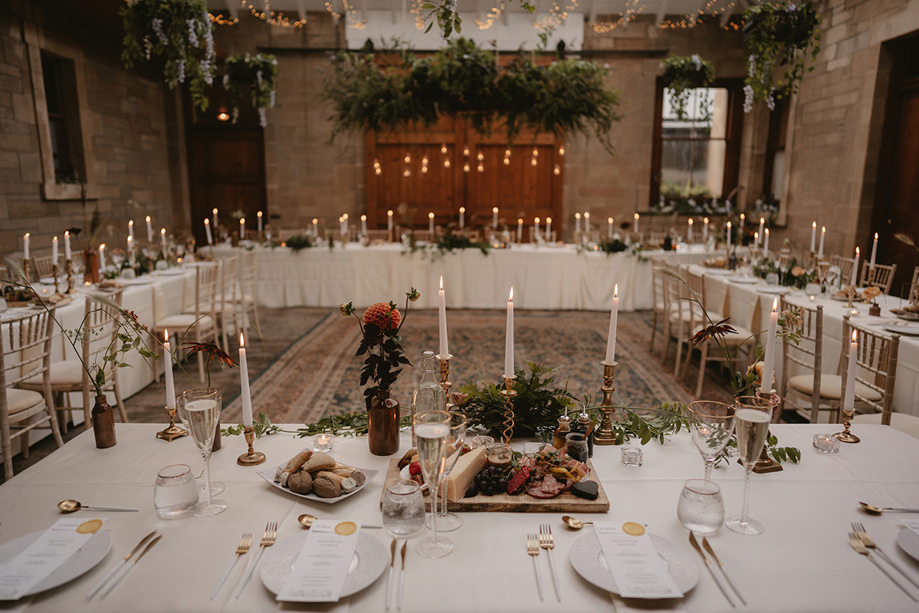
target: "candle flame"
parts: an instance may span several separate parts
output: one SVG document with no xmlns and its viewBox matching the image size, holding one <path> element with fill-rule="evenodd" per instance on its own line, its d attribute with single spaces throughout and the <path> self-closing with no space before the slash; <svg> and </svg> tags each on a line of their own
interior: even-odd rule
<svg viewBox="0 0 919 613">
<path fill-rule="evenodd" d="M 244 334 L 241 331 L 240 336 L 240 348 L 244 348 L 245 346 Z"/>
<path fill-rule="evenodd" d="M 261 218 L 263 216 L 263 212 L 262 211 L 258 211 L 257 213 L 257 217 Z"/>
<path fill-rule="evenodd" d="M 128 244 L 129 244 L 133 241 L 133 237 L 132 236 L 128 236 L 127 239 Z M 65 234 L 65 238 L 67 235 L 68 234 Z"/>
<path fill-rule="evenodd" d="M 877 232 L 876 232 L 874 236 L 874 240 L 877 241 L 879 236 Z"/>
<path fill-rule="evenodd" d="M 513 296 L 514 290 L 513 286 L 511 286 L 509 294 L 509 302 L 513 302 Z"/>
<path fill-rule="evenodd" d="M 826 231 L 826 230 L 825 226 L 822 226 L 821 229 L 821 233 L 825 233 Z"/>
<path fill-rule="evenodd" d="M 816 229 L 817 225 L 816 221 L 813 221 L 812 224 L 812 228 L 815 229 Z"/>
<path fill-rule="evenodd" d="M 614 284 L 614 298 L 617 298 L 618 296 L 618 282 Z"/>
<path fill-rule="evenodd" d="M 759 238 L 759 232 L 757 231 L 758 232 L 754 232 L 754 237 L 757 242 Z"/>
<path fill-rule="evenodd" d="M 161 235 L 165 235 L 166 231 L 165 228 L 161 228 Z"/>
<path fill-rule="evenodd" d="M 134 225 L 134 221 L 133 219 L 129 221 L 129 226 L 133 226 Z"/>
<path fill-rule="evenodd" d="M 708 217 L 704 217 L 703 220 L 705 224 L 707 224 L 709 223 L 709 219 Z"/>
<path fill-rule="evenodd" d="M 312 224 L 314 225 L 318 224 L 318 218 L 313 218 L 312 220 Z"/>
<path fill-rule="evenodd" d="M 460 213 L 465 213 L 465 207 L 460 207 L 459 210 Z"/>
<path fill-rule="evenodd" d="M 584 215 L 585 219 L 589 219 L 590 215 L 590 213 L 589 212 L 585 212 Z"/>
<path fill-rule="evenodd" d="M 65 237 L 69 237 L 70 235 L 69 231 L 65 231 L 64 235 Z"/>
<path fill-rule="evenodd" d="M 636 212 L 633 216 L 635 220 L 638 220 L 640 216 L 639 213 Z"/>
<path fill-rule="evenodd" d="M 610 217 L 608 219 L 608 224 L 613 224 L 613 219 L 614 218 Z"/>
<path fill-rule="evenodd" d="M 769 236 L 770 232 L 768 228 L 767 227 L 764 231 L 764 234 L 767 236 Z"/>
<path fill-rule="evenodd" d="M 540 222 L 540 218 L 539 217 L 535 217 L 534 219 L 534 223 L 537 224 L 541 223 Z"/>
<path fill-rule="evenodd" d="M 366 215 L 361 215 L 361 221 L 366 221 L 367 217 Z"/>
<path fill-rule="evenodd" d="M 778 297 L 775 297 L 773 303 L 772 311 L 773 313 L 777 312 L 778 302 Z"/>
<path fill-rule="evenodd" d="M 56 236 L 53 237 L 53 242 L 58 242 L 58 237 Z"/>
<path fill-rule="evenodd" d="M 215 207 L 212 211 L 212 213 L 216 215 L 218 213 L 218 209 L 216 208 Z"/>
<path fill-rule="evenodd" d="M 204 221 L 204 223 L 206 226 L 210 224 L 210 222 L 208 218 L 205 218 Z"/>
<path fill-rule="evenodd" d="M 435 216 L 433 212 L 429 212 L 428 216 L 430 220 L 431 219 L 434 219 L 434 215 Z"/>
<path fill-rule="evenodd" d="M 856 247 L 855 250 L 856 257 L 858 257 L 860 255 L 860 251 L 859 247 Z"/>
<path fill-rule="evenodd" d="M 523 223 L 523 218 L 518 218 L 518 225 L 522 225 Z"/>
<path fill-rule="evenodd" d="M 729 230 L 732 226 L 732 225 L 731 221 L 728 221 L 727 223 L 727 227 Z"/>
<path fill-rule="evenodd" d="M 694 222 L 692 218 L 689 218 L 688 221 L 688 225 L 692 226 Z M 610 223 L 612 223 L 612 218 L 610 218 Z"/>
<path fill-rule="evenodd" d="M 169 342 L 169 336 L 168 329 L 164 329 L 164 342 Z"/>
<path fill-rule="evenodd" d="M 387 213 L 388 216 L 391 217 L 393 216 L 393 212 L 392 210 L 388 210 Z"/>
<path fill-rule="evenodd" d="M 547 223 L 551 223 L 551 217 L 547 217 L 546 220 Z"/>
<path fill-rule="evenodd" d="M 742 213 L 740 215 L 740 220 L 743 221 L 745 220 L 745 215 L 746 214 Z"/>
<path fill-rule="evenodd" d="M 440 289 L 442 292 L 443 288 L 443 277 L 441 274 L 440 279 Z"/>
<path fill-rule="evenodd" d="M 105 249 L 106 245 L 104 244 L 100 244 L 99 250 L 102 251 Z"/>
<path fill-rule="evenodd" d="M 852 338 L 852 342 L 857 342 L 857 330 L 853 330 L 851 338 Z"/>
<path fill-rule="evenodd" d="M 578 211 L 575 215 L 576 219 L 580 219 L 581 217 L 581 213 L 579 212 Z"/>
<path fill-rule="evenodd" d="M 151 218 L 148 214 L 145 219 L 147 223 L 151 221 Z"/>
<path fill-rule="evenodd" d="M 343 219 L 347 220 L 349 217 L 347 213 L 343 214 Z"/>
<path fill-rule="evenodd" d="M 763 217 L 760 218 L 760 223 L 763 224 L 764 224 L 764 220 L 765 221 Z"/>
<path fill-rule="evenodd" d="M 492 211 L 494 212 L 492 213 L 498 213 L 499 210 L 498 207 L 493 207 Z"/>
</svg>

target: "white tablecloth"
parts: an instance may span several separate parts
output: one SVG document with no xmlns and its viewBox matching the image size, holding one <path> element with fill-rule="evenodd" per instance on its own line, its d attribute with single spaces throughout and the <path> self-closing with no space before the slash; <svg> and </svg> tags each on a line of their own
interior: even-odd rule
<svg viewBox="0 0 919 613">
<path fill-rule="evenodd" d="M 0 487 L 0 543 L 49 527 L 60 516 L 54 504 L 66 496 L 97 505 L 135 506 L 141 513 L 109 514 L 105 527 L 113 537 L 113 549 L 99 566 L 69 584 L 34 598 L 26 611 L 269 611 L 279 607 L 256 575 L 238 601 L 231 596 L 253 554 L 244 557 L 215 601 L 207 599 L 234 553 L 241 533 L 253 532 L 256 542 L 267 521 L 279 521 L 279 540 L 300 532 L 296 517 L 304 511 L 324 518 L 355 519 L 379 526 L 382 473 L 356 496 L 334 505 L 311 503 L 276 490 L 234 460 L 245 449 L 242 437 L 227 438 L 212 460 L 212 477 L 226 483 L 227 512 L 209 519 L 158 520 L 153 507 L 153 484 L 158 468 L 180 461 L 200 470 L 201 460 L 188 437 L 169 443 L 154 438 L 155 425 L 116 424 L 118 445 L 108 450 L 96 450 L 91 433 L 85 433 Z M 894 544 L 901 515 L 871 517 L 858 510 L 859 499 L 885 506 L 919 506 L 919 441 L 885 426 L 854 426 L 853 431 L 863 439 L 859 445 L 843 445 L 838 455 L 822 455 L 811 447 L 812 435 L 838 426 L 777 425 L 772 428 L 782 444 L 800 447 L 804 461 L 781 472 L 752 477 L 749 513 L 765 525 L 764 535 L 746 538 L 724 528 L 710 541 L 754 612 L 809 612 L 916 611 L 916 606 L 871 564 L 848 546 L 850 522 L 861 521 L 878 544 L 914 577 L 919 578 L 919 565 Z M 420 558 L 413 548 L 427 532 L 410 539 L 406 568 L 404 612 L 611 611 L 610 596 L 582 580 L 567 560 L 572 543 L 585 534 L 565 531 L 558 514 L 463 513 L 464 527 L 447 535 L 456 544 L 453 554 L 437 561 Z M 612 505 L 609 513 L 597 516 L 618 523 L 634 521 L 646 524 L 648 531 L 683 545 L 700 565 L 700 583 L 681 601 L 652 603 L 651 608 L 705 612 L 732 611 L 687 541 L 687 533 L 677 521 L 676 506 L 683 481 L 702 476 L 702 461 L 687 433 L 682 433 L 662 446 L 654 442 L 644 446 L 644 466 L 633 469 L 619 465 L 620 447 L 597 447 L 593 461 Z M 554 601 L 545 553 L 538 558 L 548 598 L 541 603 L 536 593 L 533 568 L 525 549 L 525 535 L 550 522 L 556 538 L 555 559 L 560 578 L 562 603 Z M 147 533 L 156 528 L 165 536 L 106 599 L 85 600 L 86 591 Z M 304 606 L 305 610 L 382 612 L 386 585 L 385 574 L 373 586 L 335 605 Z M 740 511 L 744 470 L 733 463 L 715 469 L 713 479 L 721 486 L 728 515 Z M 335 455 L 344 463 L 385 470 L 389 459 L 370 456 L 365 439 L 336 439 Z M 259 440 L 255 447 L 268 455 L 267 467 L 284 462 L 307 444 L 304 440 L 277 435 Z M 380 529 L 366 531 L 388 547 L 390 540 Z"/>
</svg>

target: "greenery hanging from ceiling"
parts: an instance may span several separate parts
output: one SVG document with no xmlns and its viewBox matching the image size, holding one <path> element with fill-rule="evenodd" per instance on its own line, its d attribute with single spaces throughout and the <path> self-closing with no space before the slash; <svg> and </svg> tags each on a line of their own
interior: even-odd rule
<svg viewBox="0 0 919 613">
<path fill-rule="evenodd" d="M 266 127 L 266 109 L 275 107 L 278 76 L 278 64 L 275 55 L 258 53 L 254 56 L 247 53 L 243 55 L 228 56 L 225 62 L 225 73 L 223 79 L 223 84 L 233 103 L 233 122 L 236 122 L 240 105 L 248 105 L 257 110 L 261 127 Z"/>
<path fill-rule="evenodd" d="M 158 58 L 162 60 L 165 81 L 171 90 L 187 81 L 193 102 L 200 110 L 205 111 L 209 103 L 205 90 L 212 83 L 215 66 L 215 56 L 211 22 L 205 0 L 132 0 L 119 10 L 125 27 L 124 46 L 122 61 L 129 69 L 137 62 Z"/>
<path fill-rule="evenodd" d="M 462 22 L 457 7 L 457 0 L 423 0 L 420 7 L 424 10 L 429 11 L 425 18 L 426 21 L 430 21 L 424 32 L 430 31 L 435 20 L 438 25 L 444 40 L 448 39 L 455 33 L 460 33 L 462 29 Z M 531 14 L 535 11 L 536 5 L 529 0 L 519 0 L 520 6 L 526 10 Z"/>
<path fill-rule="evenodd" d="M 745 80 L 745 112 L 749 112 L 755 103 L 765 102 L 770 110 L 774 109 L 775 101 L 793 95 L 797 90 L 799 82 L 803 76 L 805 63 L 808 56 L 815 61 L 820 47 L 820 17 L 809 3 L 786 0 L 777 4 L 761 3 L 753 5 L 744 12 L 744 42 L 750 54 L 748 58 L 748 74 Z M 812 65 L 807 71 L 814 70 Z"/>
<path fill-rule="evenodd" d="M 607 151 L 613 152 L 609 132 L 614 121 L 618 121 L 619 93 L 605 85 L 606 69 L 593 62 L 574 59 L 558 60 L 546 66 L 538 65 L 528 57 L 518 57 L 505 68 L 498 69 L 494 52 L 481 49 L 472 41 L 459 37 L 431 56 L 419 58 L 409 51 L 402 51 L 396 65 L 383 66 L 373 54 L 342 52 L 336 55 L 334 71 L 324 87 L 323 96 L 331 100 L 334 107 L 332 138 L 343 131 L 406 129 L 409 125 L 431 126 L 442 116 L 460 115 L 468 120 L 475 132 L 488 135 L 493 128 L 504 126 L 511 141 L 525 128 L 540 133 L 550 132 L 558 136 L 573 133 L 596 136 Z"/>
<path fill-rule="evenodd" d="M 708 87 L 714 83 L 714 69 L 711 61 L 703 60 L 697 53 L 687 57 L 669 56 L 660 64 L 664 71 L 663 76 L 663 85 L 671 91 L 670 103 L 677 118 L 682 121 L 688 117 L 686 111 L 692 89 Z M 710 113 L 708 98 L 700 95 L 699 100 L 700 109 L 696 116 L 706 119 Z"/>
</svg>

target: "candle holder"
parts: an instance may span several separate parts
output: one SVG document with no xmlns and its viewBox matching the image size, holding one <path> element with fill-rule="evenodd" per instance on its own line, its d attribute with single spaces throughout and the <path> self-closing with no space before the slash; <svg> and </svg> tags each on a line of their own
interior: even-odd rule
<svg viewBox="0 0 919 613">
<path fill-rule="evenodd" d="M 54 289 L 55 293 L 59 293 L 59 274 L 60 272 L 58 263 L 52 263 L 52 275 L 54 282 Z"/>
<path fill-rule="evenodd" d="M 594 443 L 598 445 L 612 445 L 616 444 L 616 437 L 612 427 L 612 420 L 621 421 L 621 417 L 618 411 L 614 408 L 612 400 L 612 394 L 615 390 L 614 383 L 614 368 L 618 366 L 618 362 L 613 362 L 601 361 L 604 369 L 602 391 L 603 395 L 603 399 L 599 408 L 602 414 L 602 419 L 600 424 L 594 435 Z"/>
<path fill-rule="evenodd" d="M 439 370 L 441 378 L 440 384 L 444 391 L 446 398 L 446 410 L 451 410 L 455 405 L 451 402 L 450 389 L 453 384 L 449 381 L 450 367 L 450 361 L 453 356 L 449 353 L 446 357 L 439 355 L 437 357 L 439 361 Z"/>
<path fill-rule="evenodd" d="M 30 260 L 24 257 L 23 262 L 23 275 L 27 282 L 31 281 L 30 280 Z"/>
<path fill-rule="evenodd" d="M 253 447 L 254 435 L 254 428 L 251 426 L 244 428 L 244 435 L 248 448 L 247 453 L 240 455 L 237 459 L 237 464 L 244 466 L 254 466 L 265 462 L 266 458 L 264 453 L 254 451 Z"/>
<path fill-rule="evenodd" d="M 67 286 L 67 294 L 71 294 L 75 293 L 74 289 L 73 280 L 73 273 L 72 262 L 70 258 L 65 261 L 65 267 Z"/>
<path fill-rule="evenodd" d="M 163 430 L 156 433 L 156 438 L 160 438 L 169 442 L 188 434 L 186 430 L 176 425 L 175 422 L 176 408 L 165 407 L 165 408 L 170 420 L 169 426 Z"/>
<path fill-rule="evenodd" d="M 833 436 L 839 441 L 845 443 L 850 443 L 854 444 L 860 442 L 860 438 L 850 432 L 850 422 L 854 414 L 854 409 L 850 410 L 842 409 L 844 431 L 833 434 Z"/>
<path fill-rule="evenodd" d="M 872 285 L 875 281 L 876 275 L 876 269 L 874 265 L 869 265 L 865 286 L 867 287 Z"/>
<path fill-rule="evenodd" d="M 504 442 L 509 445 L 511 439 L 513 435 L 514 421 L 514 408 L 513 399 L 517 396 L 517 392 L 513 388 L 516 376 L 504 376 L 505 389 L 499 392 L 505 398 L 504 408 L 504 428 L 502 433 L 504 438 Z"/>
</svg>

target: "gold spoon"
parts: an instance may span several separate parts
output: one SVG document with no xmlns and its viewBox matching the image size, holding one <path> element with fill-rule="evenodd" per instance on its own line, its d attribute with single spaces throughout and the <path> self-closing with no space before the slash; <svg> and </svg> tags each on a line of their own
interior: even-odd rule
<svg viewBox="0 0 919 613">
<path fill-rule="evenodd" d="M 565 515 L 561 518 L 564 523 L 572 530 L 578 530 L 582 529 L 585 525 L 593 525 L 593 522 L 584 522 L 574 517 Z"/>
<path fill-rule="evenodd" d="M 919 509 L 900 508 L 882 507 L 878 507 L 863 502 L 859 502 L 862 508 L 868 513 L 872 515 L 881 515 L 884 511 L 895 512 L 919 513 Z"/>
<path fill-rule="evenodd" d="M 298 521 L 303 528 L 309 530 L 314 522 L 319 518 L 310 514 L 302 514 L 298 517 Z M 382 526 L 374 525 L 362 525 L 362 528 L 369 529 L 382 529 Z"/>
<path fill-rule="evenodd" d="M 66 499 L 61 501 L 57 505 L 61 512 L 66 513 L 72 513 L 80 510 L 101 511 L 135 512 L 139 511 L 139 509 L 111 507 L 91 507 L 84 505 L 77 501 L 72 499 Z"/>
</svg>

